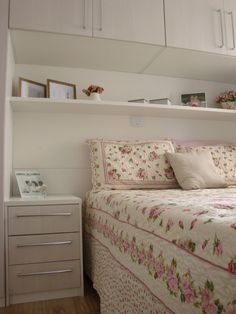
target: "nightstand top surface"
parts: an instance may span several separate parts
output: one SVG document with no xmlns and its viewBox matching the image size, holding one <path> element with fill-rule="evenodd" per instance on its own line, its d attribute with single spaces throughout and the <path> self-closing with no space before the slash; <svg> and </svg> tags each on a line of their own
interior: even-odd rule
<svg viewBox="0 0 236 314">
<path fill-rule="evenodd" d="M 76 204 L 81 203 L 81 198 L 71 195 L 48 195 L 44 198 L 29 198 L 13 197 L 9 197 L 11 198 L 5 200 L 5 205 L 9 206 L 10 205 L 14 206 L 29 205 L 41 205 L 60 204 Z"/>
</svg>

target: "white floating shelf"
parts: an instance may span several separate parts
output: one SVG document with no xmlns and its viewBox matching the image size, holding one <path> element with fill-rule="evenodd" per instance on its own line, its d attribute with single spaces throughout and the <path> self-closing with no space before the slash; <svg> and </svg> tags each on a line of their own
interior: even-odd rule
<svg viewBox="0 0 236 314">
<path fill-rule="evenodd" d="M 184 119 L 214 120 L 221 121 L 236 121 L 236 110 L 227 110 L 215 108 L 201 108 L 172 105 L 160 105 L 156 104 L 123 102 L 107 101 L 75 100 L 47 99 L 49 98 L 33 98 L 11 97 L 10 102 L 14 112 L 55 113 L 72 113 L 118 115 L 134 115 L 141 116 L 160 117 Z"/>
</svg>

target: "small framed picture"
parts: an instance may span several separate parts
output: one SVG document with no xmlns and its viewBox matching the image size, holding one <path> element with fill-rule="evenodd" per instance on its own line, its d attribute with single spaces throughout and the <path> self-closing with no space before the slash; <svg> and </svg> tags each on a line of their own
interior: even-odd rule
<svg viewBox="0 0 236 314">
<path fill-rule="evenodd" d="M 40 83 L 20 77 L 19 80 L 19 96 L 22 97 L 28 97 L 45 98 L 46 96 L 46 85 L 41 83 Z"/>
<path fill-rule="evenodd" d="M 48 79 L 47 82 L 47 88 L 48 96 L 49 98 L 64 99 L 76 99 L 76 86 L 77 85 L 64 82 Z"/>
<path fill-rule="evenodd" d="M 184 105 L 194 107 L 205 107 L 207 106 L 206 99 L 206 94 L 203 92 L 200 93 L 184 94 L 181 95 L 181 101 L 182 105 Z"/>
<path fill-rule="evenodd" d="M 46 196 L 46 191 L 47 187 L 46 186 L 41 179 L 40 173 L 36 171 L 16 171 L 15 174 L 20 193 L 21 197 L 24 198 L 33 198 L 37 197 L 42 198 Z"/>
</svg>

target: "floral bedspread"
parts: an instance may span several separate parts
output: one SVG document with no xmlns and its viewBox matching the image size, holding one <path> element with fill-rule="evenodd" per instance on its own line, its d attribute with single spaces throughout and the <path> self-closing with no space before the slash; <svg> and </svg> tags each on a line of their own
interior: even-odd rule
<svg viewBox="0 0 236 314">
<path fill-rule="evenodd" d="M 142 190 L 89 192 L 86 200 L 85 223 L 85 229 L 108 248 L 113 257 L 131 272 L 157 297 L 167 310 L 176 313 L 203 313 L 210 314 L 219 313 L 236 314 L 236 188 L 229 188 L 225 189 L 218 189 L 189 191 L 177 190 Z"/>
</svg>

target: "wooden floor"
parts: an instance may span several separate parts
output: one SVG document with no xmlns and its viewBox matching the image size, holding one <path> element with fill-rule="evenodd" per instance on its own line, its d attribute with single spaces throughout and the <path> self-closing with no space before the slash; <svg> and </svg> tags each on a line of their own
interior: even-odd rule
<svg viewBox="0 0 236 314">
<path fill-rule="evenodd" d="M 99 298 L 96 292 L 92 287 L 92 285 L 88 278 L 85 278 L 85 297 L 77 297 L 61 299 L 45 301 L 36 302 L 21 304 L 12 305 L 6 308 L 0 308 L 0 314 L 100 314 L 99 307 L 100 303 Z"/>
</svg>

